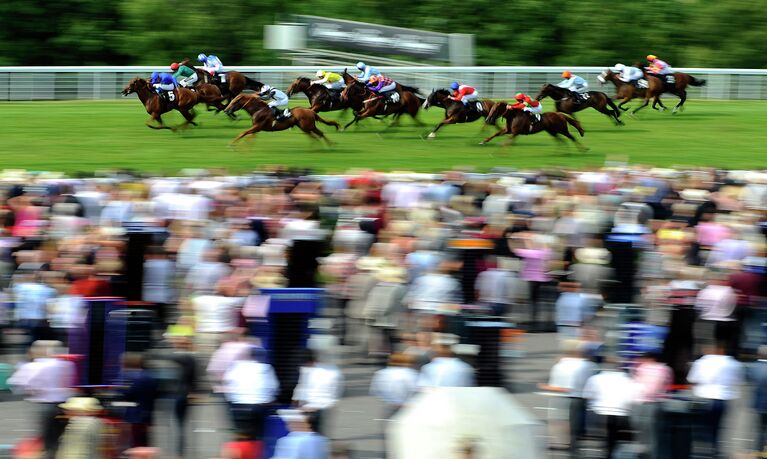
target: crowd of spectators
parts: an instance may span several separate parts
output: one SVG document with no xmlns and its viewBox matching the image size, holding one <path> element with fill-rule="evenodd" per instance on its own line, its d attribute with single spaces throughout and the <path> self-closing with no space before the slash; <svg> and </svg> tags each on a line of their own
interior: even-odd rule
<svg viewBox="0 0 767 459">
<path fill-rule="evenodd" d="M 717 455 L 717 437 L 727 406 L 747 379 L 757 382 L 754 407 L 760 416 L 757 450 L 763 450 L 767 417 L 767 374 L 758 353 L 764 343 L 765 235 L 767 228 L 767 172 L 615 166 L 591 170 L 498 171 L 484 174 L 460 171 L 437 174 L 355 172 L 339 176 L 283 169 L 236 176 L 189 170 L 177 177 L 146 177 L 123 172 L 82 180 L 56 174 L 6 170 L 0 176 L 0 267 L 2 347 L 11 353 L 18 342 L 37 343 L 9 383 L 27 390 L 30 400 L 42 404 L 43 447 L 53 458 L 58 440 L 67 438 L 60 410 L 72 411 L 84 433 L 98 431 L 90 419 L 98 401 L 71 399 L 72 364 L 60 358 L 76 330 L 87 322 L 87 298 L 118 296 L 142 302 L 170 350 L 168 359 L 184 374 L 174 391 L 176 420 L 183 428 L 190 401 L 200 393 L 223 394 L 239 439 L 261 440 L 265 420 L 282 389 L 264 349 L 248 335 L 248 313 L 260 288 L 325 287 L 326 301 L 322 314 L 334 323 L 327 332 L 350 354 L 387 367 L 375 373 L 370 392 L 388 405 L 387 415 L 395 415 L 413 394 L 427 387 L 481 385 L 471 361 L 477 350 L 464 346 L 455 318 L 467 313 L 489 316 L 527 333 L 553 333 L 564 352 L 544 389 L 566 395 L 552 424 L 568 428 L 563 446 L 577 451 L 592 413 L 604 420 L 607 456 L 624 444 L 638 445 L 645 457 L 661 457 L 660 401 L 689 390 L 691 411 L 704 413 L 705 441 Z M 327 442 L 326 417 L 343 392 L 343 377 L 336 364 L 321 353 L 306 356 L 292 400 L 297 411 L 281 412 L 292 432 L 277 448 L 277 457 L 328 457 L 332 448 Z M 145 355 L 124 353 L 119 399 L 128 404 L 122 418 L 131 425 L 131 447 L 149 447 L 153 394 L 163 390 L 146 370 Z M 623 348 L 627 323 L 654 337 L 655 344 Z M 181 434 L 174 453 L 181 458 L 187 446 Z M 325 452 L 307 455 L 302 448 Z"/>
</svg>

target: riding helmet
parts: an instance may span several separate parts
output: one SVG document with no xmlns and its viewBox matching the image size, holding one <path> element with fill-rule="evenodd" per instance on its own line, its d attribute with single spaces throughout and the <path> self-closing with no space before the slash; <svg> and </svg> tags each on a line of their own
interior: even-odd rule
<svg viewBox="0 0 767 459">
<path fill-rule="evenodd" d="M 646 57 L 647 60 L 652 62 L 653 61 L 657 59 L 657 56 L 651 54 Z"/>
<path fill-rule="evenodd" d="M 518 93 L 515 95 L 515 99 L 519 101 L 525 100 L 524 99 L 525 97 L 523 93 Z"/>
<path fill-rule="evenodd" d="M 452 84 L 451 82 L 450 88 L 455 91 L 459 89 L 459 85 L 460 86 L 458 82 L 453 82 Z"/>
<path fill-rule="evenodd" d="M 261 88 L 261 94 L 266 93 L 272 90 L 272 87 L 268 85 L 263 85 Z"/>
<path fill-rule="evenodd" d="M 325 76 L 325 72 L 322 70 L 318 70 L 316 73 L 316 77 L 321 78 Z"/>
<path fill-rule="evenodd" d="M 363 70 L 366 66 L 364 62 L 360 61 L 356 64 L 356 68 L 360 70 Z"/>
<path fill-rule="evenodd" d="M 572 77 L 572 73 L 568 70 L 566 70 L 562 73 L 562 77 L 565 78 L 570 78 Z"/>
<path fill-rule="evenodd" d="M 198 61 L 200 62 L 204 62 L 207 58 L 207 57 L 204 53 L 200 53 L 197 57 Z"/>
<path fill-rule="evenodd" d="M 175 63 L 175 62 L 171 64 L 170 67 L 171 70 L 174 71 L 178 70 L 179 66 L 180 66 L 179 63 Z"/>
</svg>

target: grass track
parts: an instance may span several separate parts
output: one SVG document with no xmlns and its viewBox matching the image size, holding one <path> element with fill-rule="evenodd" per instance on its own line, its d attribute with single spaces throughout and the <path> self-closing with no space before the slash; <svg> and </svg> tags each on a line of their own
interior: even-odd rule
<svg viewBox="0 0 767 459">
<path fill-rule="evenodd" d="M 233 137 L 250 125 L 247 119 L 231 122 L 223 116 L 198 110 L 200 126 L 179 132 L 149 130 L 144 124 L 148 116 L 136 100 L 120 101 L 91 101 L 0 103 L 1 168 L 23 168 L 35 170 L 88 171 L 106 168 L 133 168 L 161 174 L 169 174 L 187 167 L 224 168 L 233 172 L 250 170 L 261 165 L 281 164 L 315 168 L 321 171 L 336 172 L 358 167 L 392 170 L 436 171 L 458 166 L 472 166 L 482 171 L 497 166 L 521 168 L 547 166 L 574 167 L 604 164 L 605 158 L 618 157 L 637 163 L 664 166 L 717 166 L 727 168 L 767 168 L 765 149 L 767 142 L 767 101 L 688 101 L 685 112 L 674 116 L 645 109 L 636 120 L 624 115 L 625 127 L 614 127 L 607 117 L 591 110 L 577 115 L 587 133 L 583 141 L 591 150 L 585 153 L 578 152 L 572 145 L 559 145 L 545 133 L 519 138 L 512 148 L 500 148 L 503 139 L 497 138 L 494 145 L 478 146 L 478 142 L 493 131 L 489 128 L 480 134 L 480 122 L 442 128 L 435 140 L 422 139 L 441 118 L 444 111 L 434 108 L 421 115 L 427 127 L 417 127 L 408 119 L 403 120 L 402 126 L 382 132 L 388 125 L 375 120 L 365 120 L 360 127 L 337 133 L 329 126 L 319 126 L 336 144 L 331 149 L 312 141 L 297 129 L 289 132 L 263 133 L 234 149 L 226 147 Z M 176 112 L 164 118 L 169 125 L 179 124 L 182 118 Z M 341 115 L 337 112 L 321 116 L 337 120 Z M 543 108 L 551 110 L 552 104 L 547 99 Z M 677 101 L 673 98 L 668 98 L 667 106 Z M 306 105 L 302 97 L 295 103 Z"/>
</svg>

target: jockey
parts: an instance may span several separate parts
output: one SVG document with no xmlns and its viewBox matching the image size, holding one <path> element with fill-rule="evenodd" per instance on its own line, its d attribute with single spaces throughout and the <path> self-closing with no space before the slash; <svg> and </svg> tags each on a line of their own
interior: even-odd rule
<svg viewBox="0 0 767 459">
<path fill-rule="evenodd" d="M 331 90 L 335 90 L 339 91 L 346 87 L 342 76 L 337 73 L 321 70 L 317 70 L 316 76 L 318 79 L 311 82 L 313 84 L 320 84 Z"/>
<path fill-rule="evenodd" d="M 190 88 L 194 86 L 194 83 L 198 81 L 198 77 L 194 69 L 186 65 L 181 64 L 177 63 L 171 63 L 170 69 L 175 72 L 173 76 L 181 87 Z"/>
<path fill-rule="evenodd" d="M 399 95 L 396 91 L 396 81 L 382 75 L 372 75 L 367 84 L 367 88 L 375 93 L 381 94 L 388 97 L 393 102 L 398 102 Z"/>
<path fill-rule="evenodd" d="M 466 106 L 468 106 L 470 102 L 475 102 L 478 98 L 478 93 L 476 89 L 470 86 L 466 85 L 462 85 L 457 82 L 453 82 L 450 86 L 450 88 L 453 92 L 452 96 L 450 96 L 451 99 L 462 102 Z"/>
<path fill-rule="evenodd" d="M 647 56 L 647 61 L 651 64 L 645 69 L 650 73 L 656 75 L 668 75 L 673 73 L 673 71 L 669 65 L 665 61 L 661 60 L 656 56 L 651 54 Z"/>
<path fill-rule="evenodd" d="M 153 72 L 151 76 L 150 82 L 161 97 L 169 101 L 174 99 L 170 96 L 178 85 L 173 75 L 165 72 Z"/>
<path fill-rule="evenodd" d="M 636 84 L 635 82 L 643 77 L 643 73 L 639 68 L 632 66 L 627 66 L 618 62 L 611 70 L 616 73 L 619 73 L 619 79 L 624 82 L 629 83 Z"/>
<path fill-rule="evenodd" d="M 582 95 L 588 93 L 588 84 L 586 80 L 579 76 L 572 74 L 572 71 L 566 70 L 561 74 L 564 80 L 556 85 L 562 89 L 567 89 L 571 92 L 577 95 Z"/>
<path fill-rule="evenodd" d="M 379 76 L 382 74 L 379 70 L 360 61 L 356 65 L 357 69 L 361 72 L 357 77 L 358 81 L 365 83 L 368 83 L 372 76 Z"/>
<path fill-rule="evenodd" d="M 281 119 L 290 115 L 287 107 L 289 100 L 288 96 L 283 92 L 268 85 L 263 85 L 259 93 L 259 97 L 263 100 L 272 100 L 267 105 L 271 110 L 274 117 L 273 126 Z"/>
<path fill-rule="evenodd" d="M 516 103 L 512 105 L 508 105 L 508 110 L 520 110 L 534 114 L 536 118 L 540 119 L 540 114 L 543 114 L 542 106 L 539 101 L 531 98 L 529 96 L 522 93 L 515 94 Z"/>
<path fill-rule="evenodd" d="M 213 77 L 220 73 L 221 82 L 224 83 L 223 66 L 221 60 L 217 56 L 213 55 L 207 55 L 201 52 L 196 59 L 203 64 L 203 69 L 207 72 Z"/>
</svg>

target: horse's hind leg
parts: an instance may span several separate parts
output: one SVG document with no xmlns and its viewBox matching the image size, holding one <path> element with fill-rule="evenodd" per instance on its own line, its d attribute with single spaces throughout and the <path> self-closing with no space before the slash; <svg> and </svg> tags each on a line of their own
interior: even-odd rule
<svg viewBox="0 0 767 459">
<path fill-rule="evenodd" d="M 167 126 L 165 126 L 163 122 L 159 113 L 152 113 L 151 116 L 150 120 L 146 124 L 149 128 L 156 129 L 172 129 L 171 127 Z M 158 123 L 158 126 L 153 126 L 151 123 L 152 119 Z"/>
<path fill-rule="evenodd" d="M 315 126 L 314 126 L 311 131 L 307 132 L 310 134 L 313 134 L 317 139 L 324 140 L 328 146 L 332 146 L 333 142 L 328 139 L 321 130 L 320 130 Z"/>
<path fill-rule="evenodd" d="M 672 114 L 676 114 L 679 109 L 681 109 L 684 104 L 686 100 L 687 94 L 686 96 L 686 91 L 681 91 L 679 95 L 680 99 L 680 100 L 677 105 L 673 108 L 672 113 Z"/>
<path fill-rule="evenodd" d="M 254 134 L 260 130 L 260 126 L 256 125 L 254 125 L 237 136 L 229 145 L 233 145 L 239 141 L 244 137 L 248 135 Z"/>
<path fill-rule="evenodd" d="M 584 145 L 576 138 L 569 133 L 569 131 L 564 131 L 566 132 L 560 132 L 563 136 L 571 140 L 576 146 L 580 151 L 587 151 L 588 149 L 589 148 Z"/>
<path fill-rule="evenodd" d="M 494 134 L 480 142 L 480 145 L 483 145 L 487 143 L 491 140 L 498 136 L 506 134 L 510 131 L 505 127 L 498 131 Z"/>
</svg>

